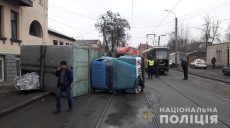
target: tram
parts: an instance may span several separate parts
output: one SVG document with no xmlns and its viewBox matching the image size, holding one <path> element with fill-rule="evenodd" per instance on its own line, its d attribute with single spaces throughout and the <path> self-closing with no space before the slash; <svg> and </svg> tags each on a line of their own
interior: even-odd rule
<svg viewBox="0 0 230 128">
<path fill-rule="evenodd" d="M 158 68 L 159 72 L 164 74 L 167 70 L 168 73 L 169 69 L 169 49 L 166 47 L 153 47 L 155 48 L 150 48 L 146 50 L 142 53 L 142 57 L 146 58 L 144 59 L 149 59 L 147 58 L 151 57 L 158 62 Z"/>
</svg>

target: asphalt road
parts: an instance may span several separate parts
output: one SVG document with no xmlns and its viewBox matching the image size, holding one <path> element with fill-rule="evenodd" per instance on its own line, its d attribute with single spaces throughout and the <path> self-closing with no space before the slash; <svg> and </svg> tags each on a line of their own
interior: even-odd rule
<svg viewBox="0 0 230 128">
<path fill-rule="evenodd" d="M 159 127 L 164 128 L 229 128 L 230 126 L 230 85 L 199 77 L 190 75 L 188 81 L 182 79 L 182 73 L 175 71 L 171 71 L 166 76 L 162 76 L 158 79 L 154 79 L 151 81 L 147 81 L 147 85 L 146 92 L 150 102 L 151 106 L 154 111 Z M 170 107 L 177 108 L 196 108 L 200 107 L 205 108 L 217 108 L 218 112 L 218 124 L 207 124 L 203 125 L 191 123 L 191 124 L 181 123 L 183 124 L 172 124 L 160 123 L 160 115 L 164 115 L 165 113 L 160 112 L 160 108 L 172 108 Z M 167 113 L 168 115 L 173 114 L 180 116 L 183 115 L 209 115 L 214 113 L 202 113 L 196 112 L 198 113 Z"/>
<path fill-rule="evenodd" d="M 0 128 L 78 128 L 159 128 L 157 127 L 164 128 L 230 128 L 230 85 L 194 76 L 189 76 L 189 80 L 187 81 L 182 80 L 182 73 L 174 71 L 170 71 L 167 75 L 161 76 L 152 80 L 147 80 L 146 84 L 145 93 L 134 95 L 135 94 L 113 93 L 115 94 L 107 93 L 97 93 L 79 97 L 74 99 L 74 110 L 70 113 L 66 112 L 67 106 L 67 101 L 63 98 L 62 107 L 62 113 L 55 115 L 52 114 L 55 107 L 55 96 L 50 96 L 44 99 L 34 103 L 11 114 L 5 117 L 0 119 Z M 198 124 L 186 123 L 177 124 L 165 123 L 160 123 L 160 116 L 166 114 L 171 115 L 175 113 L 164 113 L 160 112 L 160 108 L 172 108 L 170 107 L 180 108 L 215 107 L 218 111 L 218 124 L 208 124 L 202 125 Z M 197 112 L 192 114 L 202 115 L 203 114 L 209 115 L 213 113 L 201 113 Z M 183 115 L 188 113 L 176 113 L 179 116 Z"/>
</svg>

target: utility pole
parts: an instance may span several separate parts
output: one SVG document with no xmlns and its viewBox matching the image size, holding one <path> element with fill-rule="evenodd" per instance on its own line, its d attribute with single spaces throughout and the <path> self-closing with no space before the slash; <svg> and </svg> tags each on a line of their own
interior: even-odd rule
<svg viewBox="0 0 230 128">
<path fill-rule="evenodd" d="M 228 42 L 228 47 L 227 51 L 228 49 L 227 58 L 227 67 L 229 67 L 229 48 L 230 42 Z"/>
<path fill-rule="evenodd" d="M 178 33 L 178 19 L 176 15 L 173 11 L 169 10 L 164 10 L 167 12 L 174 14 L 175 18 L 175 64 L 177 67 L 178 63 L 177 59 L 179 58 L 177 58 L 178 56 L 178 41 L 177 37 Z"/>
<path fill-rule="evenodd" d="M 178 33 L 178 20 L 176 16 L 175 18 L 175 63 L 177 67 L 178 63 L 178 60 L 177 62 L 178 58 L 177 59 L 178 56 L 178 41 L 177 37 Z"/>
<path fill-rule="evenodd" d="M 158 48 L 160 45 L 161 36 L 158 36 Z"/>
<path fill-rule="evenodd" d="M 229 35 L 229 39 L 228 46 L 227 59 L 227 67 L 229 67 L 229 60 L 230 54 L 229 56 L 230 53 L 229 52 L 230 48 L 229 50 L 230 40 L 230 33 Z"/>
<path fill-rule="evenodd" d="M 163 36 L 167 36 L 165 35 L 162 35 L 158 36 L 158 48 L 160 45 L 161 37 Z"/>
</svg>

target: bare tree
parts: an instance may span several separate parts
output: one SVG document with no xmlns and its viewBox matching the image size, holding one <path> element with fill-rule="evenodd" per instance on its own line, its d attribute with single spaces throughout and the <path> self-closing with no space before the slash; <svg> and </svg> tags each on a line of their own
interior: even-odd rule
<svg viewBox="0 0 230 128">
<path fill-rule="evenodd" d="M 175 52 L 175 36 L 174 32 L 170 32 L 169 34 L 168 32 L 169 37 L 168 46 L 170 53 Z"/>
<path fill-rule="evenodd" d="M 214 41 L 218 41 L 219 44 L 221 41 L 220 36 L 221 38 L 221 34 L 219 33 L 220 27 L 220 22 L 218 19 L 217 21 L 213 20 L 212 27 L 212 33 L 211 44 L 215 43 L 214 42 Z"/>
<path fill-rule="evenodd" d="M 210 17 L 211 16 L 207 16 L 205 17 L 204 18 L 204 22 L 202 30 L 201 28 L 202 32 L 202 40 L 205 40 L 206 55 L 207 57 L 207 49 L 208 45 L 212 45 L 213 43 L 217 41 L 219 44 L 221 40 L 221 38 L 220 40 L 221 34 L 219 33 L 220 27 L 220 21 L 218 20 L 216 20 Z"/>
<path fill-rule="evenodd" d="M 179 26 L 178 35 L 179 35 L 178 42 L 178 51 L 181 52 L 187 52 L 187 46 L 191 39 L 191 35 L 190 28 L 187 24 L 186 26 L 183 24 L 181 24 L 180 28 Z M 175 46 L 175 39 L 174 32 L 170 33 L 169 32 L 169 36 L 170 38 L 168 44 L 168 46 L 170 50 L 170 52 L 174 52 Z"/>
<path fill-rule="evenodd" d="M 96 28 L 103 36 L 104 41 L 105 45 L 107 54 L 108 53 L 110 52 L 112 55 L 114 52 L 116 47 L 123 46 L 125 46 L 127 41 L 129 37 L 127 33 L 126 34 L 127 30 L 130 30 L 130 26 L 128 21 L 126 19 L 122 18 L 121 18 L 119 13 L 115 13 L 110 11 L 107 11 L 107 12 L 103 14 L 99 17 L 98 21 L 95 25 Z"/>
<path fill-rule="evenodd" d="M 229 23 L 227 28 L 226 31 L 225 36 L 225 40 L 228 41 L 230 40 L 230 23 Z"/>
<path fill-rule="evenodd" d="M 209 44 L 211 45 L 215 42 L 217 41 L 218 43 L 222 40 L 220 40 L 221 34 L 219 33 L 220 27 L 220 21 L 218 20 L 216 20 L 210 17 L 211 16 L 208 16 L 204 17 L 204 22 L 202 30 L 201 28 L 202 32 L 202 40 L 205 40 L 206 46 Z"/>
<path fill-rule="evenodd" d="M 180 39 L 179 37 L 179 39 L 180 43 L 179 41 L 180 45 L 180 51 L 183 52 L 187 52 L 187 46 L 188 44 L 191 40 L 191 33 L 190 28 L 187 24 L 186 26 L 183 24 L 181 24 L 181 26 L 179 30 Z"/>
</svg>

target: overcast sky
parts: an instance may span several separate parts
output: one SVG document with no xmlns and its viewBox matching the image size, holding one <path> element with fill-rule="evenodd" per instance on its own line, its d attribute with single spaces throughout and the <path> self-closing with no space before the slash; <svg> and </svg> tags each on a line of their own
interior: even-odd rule
<svg viewBox="0 0 230 128">
<path fill-rule="evenodd" d="M 98 32 L 96 31 L 94 26 L 97 21 L 98 16 L 104 13 L 109 10 L 120 13 L 122 17 L 126 18 L 130 22 L 132 30 L 128 33 L 133 37 L 129 41 L 129 46 L 136 46 L 140 43 L 146 43 L 146 34 L 153 33 L 159 35 L 168 33 L 174 31 L 174 20 L 175 16 L 164 11 L 165 9 L 171 10 L 175 13 L 178 18 L 179 24 L 179 28 L 182 24 L 185 26 L 189 26 L 191 31 L 190 37 L 195 39 L 199 39 L 200 32 L 201 31 L 193 27 L 200 28 L 204 21 L 203 17 L 208 15 L 213 18 L 221 20 L 221 33 L 223 38 L 228 26 L 230 19 L 230 0 L 133 0 L 133 12 L 132 9 L 132 0 L 49 0 L 49 27 L 58 31 L 62 33 L 73 37 L 77 39 L 102 39 Z M 162 37 L 162 44 L 166 44 L 169 37 Z"/>
</svg>

